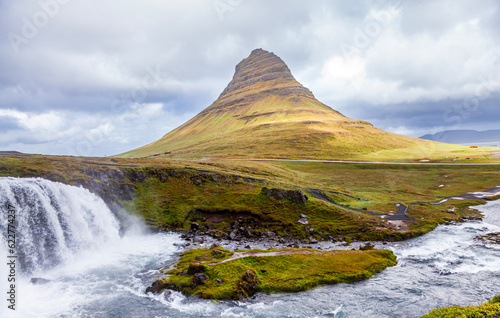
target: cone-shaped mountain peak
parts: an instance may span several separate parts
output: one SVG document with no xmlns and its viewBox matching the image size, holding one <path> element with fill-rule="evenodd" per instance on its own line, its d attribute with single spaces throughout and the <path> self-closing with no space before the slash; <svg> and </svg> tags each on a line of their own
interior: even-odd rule
<svg viewBox="0 0 500 318">
<path fill-rule="evenodd" d="M 317 100 L 309 89 L 300 84 L 293 76 L 287 65 L 276 54 L 257 48 L 246 58 L 236 65 L 234 76 L 217 100 L 193 118 L 155 142 L 120 155 L 124 157 L 148 157 L 160 154 L 176 158 L 226 157 L 233 158 L 299 158 L 332 159 L 353 158 L 376 151 L 414 146 L 425 142 L 421 140 L 389 133 L 374 127 L 369 123 L 348 118 Z"/>
<path fill-rule="evenodd" d="M 273 93 L 272 88 L 279 89 L 281 94 L 294 93 L 314 98 L 313 93 L 296 81 L 287 65 L 277 56 L 273 53 L 261 49 L 257 49 L 251 52 L 249 57 L 240 62 L 236 67 L 233 79 L 228 85 L 221 95 L 222 98 L 234 91 L 243 88 L 248 88 L 252 86 L 256 83 L 262 84 L 269 87 L 270 91 L 260 91 L 260 94 L 265 93 Z"/>
<path fill-rule="evenodd" d="M 311 91 L 300 84 L 293 76 L 287 65 L 277 56 L 273 53 L 261 49 L 257 49 L 251 52 L 250 56 L 241 61 L 235 68 L 235 73 L 231 81 L 218 98 L 206 111 L 210 111 L 215 108 L 232 107 L 237 106 L 242 107 L 261 99 L 274 95 L 278 95 L 284 98 L 293 97 L 298 101 L 301 97 L 308 99 L 313 99 L 315 98 Z"/>
</svg>

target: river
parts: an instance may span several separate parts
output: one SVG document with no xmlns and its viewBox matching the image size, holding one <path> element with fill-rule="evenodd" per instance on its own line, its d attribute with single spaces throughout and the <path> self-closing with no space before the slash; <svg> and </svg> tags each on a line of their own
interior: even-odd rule
<svg viewBox="0 0 500 318">
<path fill-rule="evenodd" d="M 117 220 L 101 199 L 84 189 L 38 179 L 0 178 L 0 195 L 2 199 L 0 263 L 5 265 L 10 254 L 6 243 L 7 205 L 11 205 L 16 214 L 17 253 L 20 261 L 16 274 L 16 311 L 10 310 L 4 296 L 0 301 L 0 317 L 100 317 L 357 317 L 419 317 L 432 308 L 456 304 L 478 304 L 499 293 L 500 269 L 500 246 L 476 241 L 475 236 L 500 231 L 500 201 L 493 201 L 477 208 L 485 215 L 483 222 L 443 225 L 427 235 L 407 241 L 377 246 L 390 249 L 398 256 L 398 265 L 387 269 L 370 280 L 356 283 L 319 287 L 306 292 L 291 294 L 259 294 L 245 302 L 233 301 L 216 302 L 186 297 L 175 291 L 168 300 L 161 295 L 144 294 L 144 290 L 153 281 L 158 268 L 173 263 L 184 249 L 185 241 L 173 233 L 149 233 L 139 222 L 125 230 L 123 235 Z M 0 264 L 1 295 L 7 295 L 8 266 Z M 50 280 L 47 284 L 37 285 L 29 283 L 32 276 Z M 34 223 L 35 219 L 42 220 L 40 224 Z"/>
</svg>

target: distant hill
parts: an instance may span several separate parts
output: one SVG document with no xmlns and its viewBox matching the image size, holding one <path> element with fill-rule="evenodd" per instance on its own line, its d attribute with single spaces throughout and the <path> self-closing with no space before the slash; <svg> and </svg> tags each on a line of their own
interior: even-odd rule
<svg viewBox="0 0 500 318">
<path fill-rule="evenodd" d="M 369 158 L 386 160 L 408 156 L 419 158 L 428 156 L 425 150 L 440 151 L 446 145 L 390 133 L 377 128 L 365 121 L 351 119 L 317 100 L 311 91 L 299 83 L 293 76 L 286 64 L 276 55 L 261 49 L 256 49 L 236 66 L 233 78 L 214 103 L 184 124 L 152 143 L 117 156 L 120 157 L 134 157 L 203 158 L 207 157 L 230 158 L 285 158 L 308 159 L 352 159 L 377 154 Z"/>
<path fill-rule="evenodd" d="M 427 134 L 420 137 L 422 139 L 449 143 L 460 144 L 483 143 L 491 142 L 494 143 L 500 143 L 500 130 L 488 130 L 484 131 L 468 130 L 446 130 L 448 131 L 443 131 L 433 134 Z"/>
</svg>

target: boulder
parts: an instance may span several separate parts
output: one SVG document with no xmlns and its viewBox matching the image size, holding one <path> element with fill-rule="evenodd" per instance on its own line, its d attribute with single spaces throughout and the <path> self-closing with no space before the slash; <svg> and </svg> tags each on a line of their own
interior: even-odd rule
<svg viewBox="0 0 500 318">
<path fill-rule="evenodd" d="M 297 222 L 301 224 L 304 224 L 305 225 L 309 223 L 307 219 L 305 218 L 300 218 Z"/>
<path fill-rule="evenodd" d="M 161 182 L 166 182 L 168 179 L 164 171 L 163 171 L 159 169 L 155 170 L 155 173 L 159 178 Z"/>
<path fill-rule="evenodd" d="M 191 229 L 194 230 L 198 230 L 200 226 L 199 223 L 195 222 L 192 222 L 191 225 Z"/>
<path fill-rule="evenodd" d="M 253 269 L 248 269 L 241 278 L 237 284 L 236 291 L 234 295 L 234 300 L 242 300 L 246 298 L 254 295 L 258 290 L 258 285 L 261 283 L 256 273 Z"/>
<path fill-rule="evenodd" d="M 294 203 L 301 205 L 305 205 L 308 199 L 307 197 L 302 191 L 298 190 L 288 190 L 273 188 L 274 189 L 269 189 L 265 187 L 264 186 L 260 192 L 267 196 L 275 198 L 277 200 L 283 201 L 288 199 Z"/>
<path fill-rule="evenodd" d="M 215 255 L 220 255 L 224 253 L 222 250 L 216 248 L 212 250 L 212 253 Z"/>
<path fill-rule="evenodd" d="M 500 232 L 496 233 L 489 233 L 485 235 L 480 236 L 476 236 L 474 239 L 477 241 L 479 241 L 485 244 L 500 244 Z"/>
<path fill-rule="evenodd" d="M 168 175 L 172 177 L 179 178 L 181 175 L 182 174 L 177 171 L 172 169 L 167 169 L 166 171 Z"/>
<path fill-rule="evenodd" d="M 197 273 L 201 273 L 205 271 L 205 265 L 201 263 L 197 262 L 192 262 L 194 263 L 190 263 L 187 273 L 188 275 L 192 275 Z"/>
<path fill-rule="evenodd" d="M 164 295 L 164 299 L 167 300 L 171 297 L 172 293 L 170 290 L 165 290 L 163 294 Z"/>
<path fill-rule="evenodd" d="M 244 235 L 248 238 L 253 237 L 253 235 L 252 231 L 248 228 L 243 231 Z"/>
<path fill-rule="evenodd" d="M 238 234 L 234 231 L 230 233 L 229 237 L 231 240 L 235 240 L 235 239 L 237 235 Z"/>
<path fill-rule="evenodd" d="M 372 243 L 368 243 L 364 245 L 359 248 L 361 250 L 372 250 L 374 249 L 374 245 L 370 244 Z"/>
<path fill-rule="evenodd" d="M 203 181 L 200 177 L 191 177 L 190 180 L 196 185 L 201 185 Z"/>
<path fill-rule="evenodd" d="M 136 170 L 132 170 L 128 175 L 129 179 L 133 182 L 137 182 L 141 183 L 147 180 L 148 178 L 148 174 L 145 172 Z"/>
<path fill-rule="evenodd" d="M 151 292 L 152 293 L 158 293 L 162 291 L 165 287 L 167 285 L 163 282 L 164 281 L 160 279 L 154 282 L 153 282 L 151 286 L 147 287 L 145 292 L 147 293 Z"/>
<path fill-rule="evenodd" d="M 204 283 L 208 278 L 205 274 L 201 273 L 196 273 L 195 275 L 194 273 L 192 280 L 191 279 L 191 283 L 194 289 L 196 286 L 203 285 Z"/>
<path fill-rule="evenodd" d="M 302 191 L 298 190 L 293 190 L 292 192 L 288 191 L 289 199 L 293 202 L 300 205 L 305 205 L 308 199 L 308 198 Z"/>
</svg>

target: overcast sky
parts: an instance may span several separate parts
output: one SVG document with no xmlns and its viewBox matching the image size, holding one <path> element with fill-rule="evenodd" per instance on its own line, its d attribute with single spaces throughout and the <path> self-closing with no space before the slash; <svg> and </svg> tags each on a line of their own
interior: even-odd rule
<svg viewBox="0 0 500 318">
<path fill-rule="evenodd" d="M 275 53 L 285 61 L 298 81 L 310 88 L 319 100 L 349 117 L 368 121 L 385 130 L 416 137 L 446 129 L 500 129 L 500 13 L 498 1 L 435 1 L 342 1 L 240 0 L 142 1 L 120 0 L 84 1 L 60 0 L 19 1 L 0 0 L 0 149 L 33 153 L 105 156 L 117 154 L 154 141 L 186 121 L 211 104 L 232 78 L 235 65 L 258 47 Z"/>
</svg>

